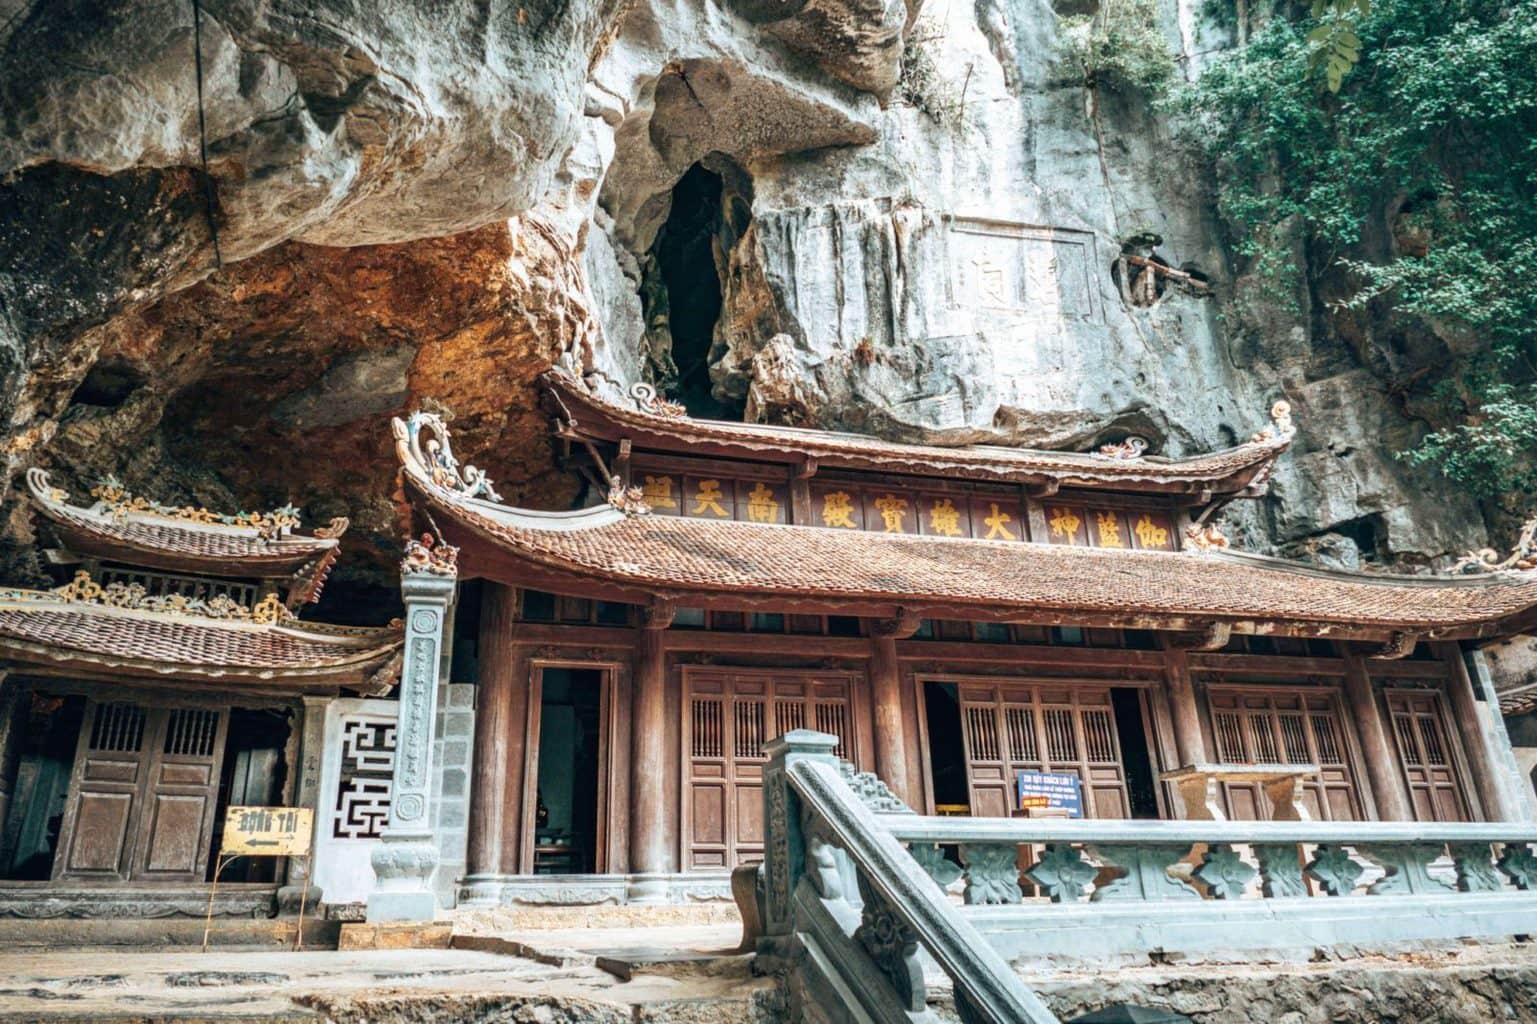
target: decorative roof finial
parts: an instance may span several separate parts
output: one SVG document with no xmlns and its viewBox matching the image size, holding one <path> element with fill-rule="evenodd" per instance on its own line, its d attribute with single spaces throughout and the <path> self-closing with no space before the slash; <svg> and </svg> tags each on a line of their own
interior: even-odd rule
<svg viewBox="0 0 1537 1024">
<path fill-rule="evenodd" d="M 1276 401 L 1271 407 L 1270 416 L 1274 424 L 1251 436 L 1251 443 L 1261 443 L 1289 439 L 1297 432 L 1292 417 L 1292 407 L 1288 401 L 1282 399 Z"/>
<path fill-rule="evenodd" d="M 1453 568 L 1454 573 L 1471 574 L 1537 570 L 1537 516 L 1533 516 L 1524 523 L 1511 554 L 1502 560 L 1494 549 L 1488 547 L 1468 552 Z"/>
<path fill-rule="evenodd" d="M 1191 524 L 1185 531 L 1189 549 L 1202 551 L 1221 550 L 1229 548 L 1232 543 L 1216 522 Z"/>
<path fill-rule="evenodd" d="M 392 421 L 398 456 L 403 463 L 410 462 L 436 486 L 469 498 L 483 497 L 499 503 L 502 499 L 493 488 L 490 480 L 482 471 L 471 465 L 460 466 L 452 451 L 450 437 L 444 418 L 436 413 L 418 409 L 403 422 L 397 418 Z"/>
<path fill-rule="evenodd" d="M 652 511 L 651 506 L 645 501 L 643 488 L 636 486 L 626 487 L 620 477 L 616 475 L 611 478 L 607 499 L 610 504 L 627 516 L 646 515 Z"/>
<path fill-rule="evenodd" d="M 1149 447 L 1149 443 L 1146 438 L 1136 435 L 1129 435 L 1121 442 L 1109 443 L 1101 445 L 1094 454 L 1098 457 L 1115 460 L 1126 461 L 1136 460 L 1142 457 Z"/>
<path fill-rule="evenodd" d="M 629 395 L 639 410 L 666 418 L 675 419 L 687 419 L 688 415 L 685 405 L 659 396 L 654 385 L 647 382 L 638 382 L 630 386 Z"/>
<path fill-rule="evenodd" d="M 404 547 L 404 556 L 400 565 L 402 574 L 426 574 L 444 576 L 457 576 L 457 560 L 459 549 L 434 538 L 431 533 L 423 533 L 419 540 L 414 538 L 407 540 Z"/>
</svg>

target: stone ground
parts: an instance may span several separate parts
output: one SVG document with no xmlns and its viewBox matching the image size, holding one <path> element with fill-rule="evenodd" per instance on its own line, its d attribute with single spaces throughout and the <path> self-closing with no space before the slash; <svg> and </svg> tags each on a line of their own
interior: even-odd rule
<svg viewBox="0 0 1537 1024">
<path fill-rule="evenodd" d="M 435 1020 L 478 1021 L 605 1022 L 766 1022 L 777 1019 L 778 992 L 772 980 L 751 978 L 747 959 L 730 955 L 740 933 L 729 926 L 695 926 L 672 929 L 568 929 L 507 936 L 482 948 L 280 952 L 219 948 L 209 953 L 174 951 L 71 950 L 0 954 L 0 1021 L 61 1023 L 66 1021 L 255 1022 L 278 1024 L 332 1020 L 340 1024 Z M 675 950 L 666 964 L 655 963 L 659 945 Z"/>
</svg>

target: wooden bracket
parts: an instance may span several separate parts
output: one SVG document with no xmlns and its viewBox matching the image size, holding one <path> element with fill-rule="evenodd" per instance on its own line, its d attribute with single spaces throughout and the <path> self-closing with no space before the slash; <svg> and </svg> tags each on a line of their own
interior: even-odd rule
<svg viewBox="0 0 1537 1024">
<path fill-rule="evenodd" d="M 675 617 L 676 609 L 674 601 L 668 598 L 655 598 L 650 605 L 641 605 L 640 612 L 641 626 L 649 630 L 664 630 L 670 627 Z"/>
<path fill-rule="evenodd" d="M 807 457 L 801 462 L 794 475 L 796 479 L 806 480 L 814 476 L 818 470 L 818 463 L 815 458 Z"/>
<path fill-rule="evenodd" d="M 1031 497 L 1040 498 L 1055 496 L 1060 491 L 1060 480 L 1048 480 L 1043 482 L 1028 485 L 1027 492 Z"/>
<path fill-rule="evenodd" d="M 1200 635 L 1193 640 L 1173 642 L 1169 644 L 1170 649 L 1195 651 L 1219 651 L 1227 645 L 1231 636 L 1231 624 L 1224 622 L 1210 622 L 1201 627 Z"/>
<path fill-rule="evenodd" d="M 904 607 L 898 609 L 895 617 L 870 620 L 869 627 L 870 635 L 877 638 L 906 639 L 915 634 L 921 624 L 921 618 L 916 612 Z"/>
<path fill-rule="evenodd" d="M 1395 631 L 1383 645 L 1366 656 L 1371 658 L 1386 660 L 1399 660 L 1410 656 L 1414 651 L 1420 638 L 1420 634 L 1407 631 Z"/>
</svg>

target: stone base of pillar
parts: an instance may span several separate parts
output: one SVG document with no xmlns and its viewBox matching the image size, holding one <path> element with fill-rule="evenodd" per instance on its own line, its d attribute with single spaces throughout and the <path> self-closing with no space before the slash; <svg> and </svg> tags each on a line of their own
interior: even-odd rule
<svg viewBox="0 0 1537 1024">
<path fill-rule="evenodd" d="M 367 907 L 367 922 L 412 921 L 432 920 L 437 914 L 438 898 L 430 883 L 440 857 L 431 833 L 392 834 L 387 830 L 370 857 L 377 880 L 377 888 L 369 895 Z"/>
<path fill-rule="evenodd" d="M 476 873 L 464 877 L 459 884 L 456 906 L 461 908 L 490 907 L 500 906 L 502 902 L 503 883 L 509 876 L 498 873 Z"/>
<path fill-rule="evenodd" d="M 306 893 L 304 885 L 286 885 L 278 889 L 276 896 L 277 913 L 279 917 L 297 917 L 300 912 L 302 900 L 303 912 L 306 918 L 320 916 L 321 905 L 324 901 L 324 892 L 320 887 L 311 885 Z"/>
<path fill-rule="evenodd" d="M 671 875 L 663 874 L 632 874 L 627 877 L 626 894 L 626 903 L 633 905 L 656 904 L 665 904 L 669 902 L 670 882 Z"/>
</svg>

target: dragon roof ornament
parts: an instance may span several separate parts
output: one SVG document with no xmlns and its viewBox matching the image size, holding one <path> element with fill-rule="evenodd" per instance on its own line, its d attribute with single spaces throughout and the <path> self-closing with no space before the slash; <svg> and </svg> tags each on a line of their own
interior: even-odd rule
<svg viewBox="0 0 1537 1024">
<path fill-rule="evenodd" d="M 1488 547 L 1468 552 L 1454 567 L 1454 572 L 1465 574 L 1508 572 L 1524 572 L 1537 570 L 1537 516 L 1533 516 L 1524 523 L 1511 554 L 1501 560 L 1497 551 Z"/>
<path fill-rule="evenodd" d="M 483 472 L 472 465 L 461 466 L 452 451 L 450 433 L 443 417 L 436 413 L 419 410 L 403 421 L 397 417 L 391 421 L 398 456 L 402 462 L 412 464 L 437 487 L 462 497 L 479 498 L 499 502 L 503 499 L 494 489 L 490 480 Z"/>
<path fill-rule="evenodd" d="M 655 386 L 647 382 L 638 382 L 630 386 L 629 396 L 640 411 L 672 419 L 686 419 L 690 417 L 684 404 L 659 396 Z"/>
</svg>

